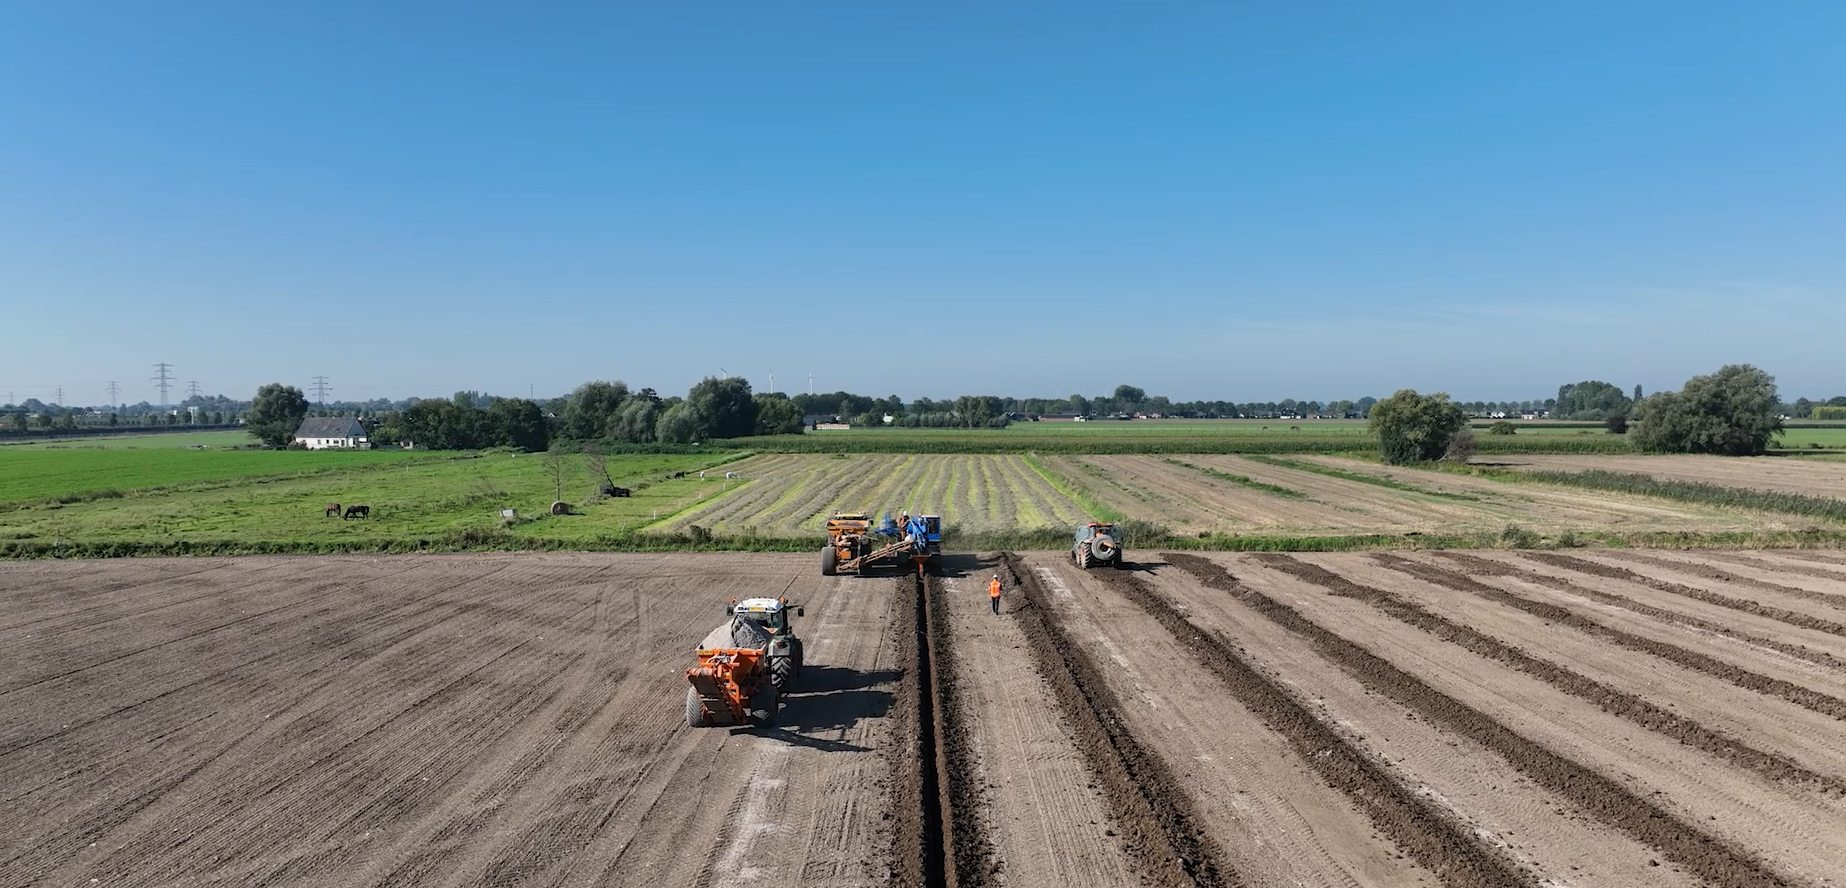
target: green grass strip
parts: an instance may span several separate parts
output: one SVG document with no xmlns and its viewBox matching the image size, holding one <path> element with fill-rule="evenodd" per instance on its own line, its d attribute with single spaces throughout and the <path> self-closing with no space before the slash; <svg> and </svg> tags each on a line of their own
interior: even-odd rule
<svg viewBox="0 0 1846 888">
<path fill-rule="evenodd" d="M 1790 514 L 1846 522 L 1846 500 L 1781 491 L 1747 488 L 1652 476 L 1647 474 L 1601 470 L 1563 471 L 1547 470 L 1515 471 L 1478 466 L 1444 465 L 1442 470 L 1473 475 L 1503 482 L 1536 482 L 1587 489 L 1635 494 L 1704 505 Z"/>
<path fill-rule="evenodd" d="M 1085 486 L 1075 483 L 1061 473 L 1043 464 L 1035 454 L 1023 454 L 1020 459 L 1047 482 L 1051 487 L 1080 505 L 1096 521 L 1119 523 L 1127 519 L 1125 515 L 1093 498 Z"/>
<path fill-rule="evenodd" d="M 1309 472 L 1335 478 L 1378 486 L 1400 491 L 1446 499 L 1475 502 L 1480 501 L 1480 497 L 1469 494 L 1437 491 L 1402 482 L 1392 478 L 1351 471 L 1323 465 L 1300 462 L 1261 455 L 1245 455 L 1246 459 L 1272 466 Z"/>
<path fill-rule="evenodd" d="M 1165 457 L 1163 461 L 1170 464 L 1195 470 L 1213 478 L 1281 497 L 1305 500 L 1309 498 L 1301 492 L 1288 488 L 1257 481 L 1246 476 L 1221 471 L 1211 467 L 1192 464 L 1184 461 Z"/>
</svg>

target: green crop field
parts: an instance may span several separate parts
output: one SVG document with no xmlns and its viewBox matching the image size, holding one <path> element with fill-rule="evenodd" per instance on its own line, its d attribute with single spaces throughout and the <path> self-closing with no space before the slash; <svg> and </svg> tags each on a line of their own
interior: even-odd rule
<svg viewBox="0 0 1846 888">
<path fill-rule="evenodd" d="M 402 451 L 199 451 L 177 448 L 145 449 L 40 449 L 0 447 L 0 506 L 63 497 L 79 497 L 110 491 L 124 493 L 135 490 L 214 481 L 229 481 L 269 475 L 313 474 L 422 458 Z"/>
<path fill-rule="evenodd" d="M 226 448 L 253 444 L 254 440 L 247 432 L 234 430 L 148 433 L 68 438 L 5 444 L 7 448 L 69 450 L 102 449 Z"/>
</svg>

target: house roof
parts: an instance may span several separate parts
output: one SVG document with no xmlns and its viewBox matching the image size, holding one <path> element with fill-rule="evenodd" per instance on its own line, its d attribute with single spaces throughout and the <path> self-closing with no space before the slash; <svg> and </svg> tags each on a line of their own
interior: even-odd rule
<svg viewBox="0 0 1846 888">
<path fill-rule="evenodd" d="M 339 438 L 365 437 L 367 434 L 363 427 L 354 417 L 310 417 L 305 419 L 294 435 L 297 439 Z"/>
</svg>

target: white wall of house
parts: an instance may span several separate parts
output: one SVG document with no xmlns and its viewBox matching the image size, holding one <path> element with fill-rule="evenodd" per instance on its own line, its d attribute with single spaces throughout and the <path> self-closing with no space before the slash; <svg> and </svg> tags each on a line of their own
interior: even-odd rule
<svg viewBox="0 0 1846 888">
<path fill-rule="evenodd" d="M 350 449 L 369 449 L 369 439 L 365 437 L 355 437 L 351 438 L 296 438 L 309 449 L 333 449 L 337 448 Z"/>
</svg>

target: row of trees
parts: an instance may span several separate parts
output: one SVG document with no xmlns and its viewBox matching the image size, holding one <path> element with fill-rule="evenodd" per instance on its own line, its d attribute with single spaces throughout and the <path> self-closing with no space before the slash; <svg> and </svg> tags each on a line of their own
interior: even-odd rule
<svg viewBox="0 0 1846 888">
<path fill-rule="evenodd" d="M 1734 455 L 1764 454 L 1771 440 L 1783 432 L 1783 408 L 1772 376 L 1750 365 L 1727 365 L 1713 374 L 1693 377 L 1677 392 L 1664 392 L 1644 397 L 1638 386 L 1633 399 L 1605 383 L 1582 383 L 1560 390 L 1559 405 L 1569 404 L 1581 413 L 1607 411 L 1612 430 L 1632 409 L 1638 422 L 1631 429 L 1637 447 L 1656 452 Z M 1473 449 L 1465 411 L 1444 393 L 1423 396 L 1412 390 L 1402 390 L 1375 405 L 1370 414 L 1370 427 L 1379 437 L 1381 455 L 1388 463 L 1403 464 L 1449 458 L 1465 458 Z"/>
</svg>

